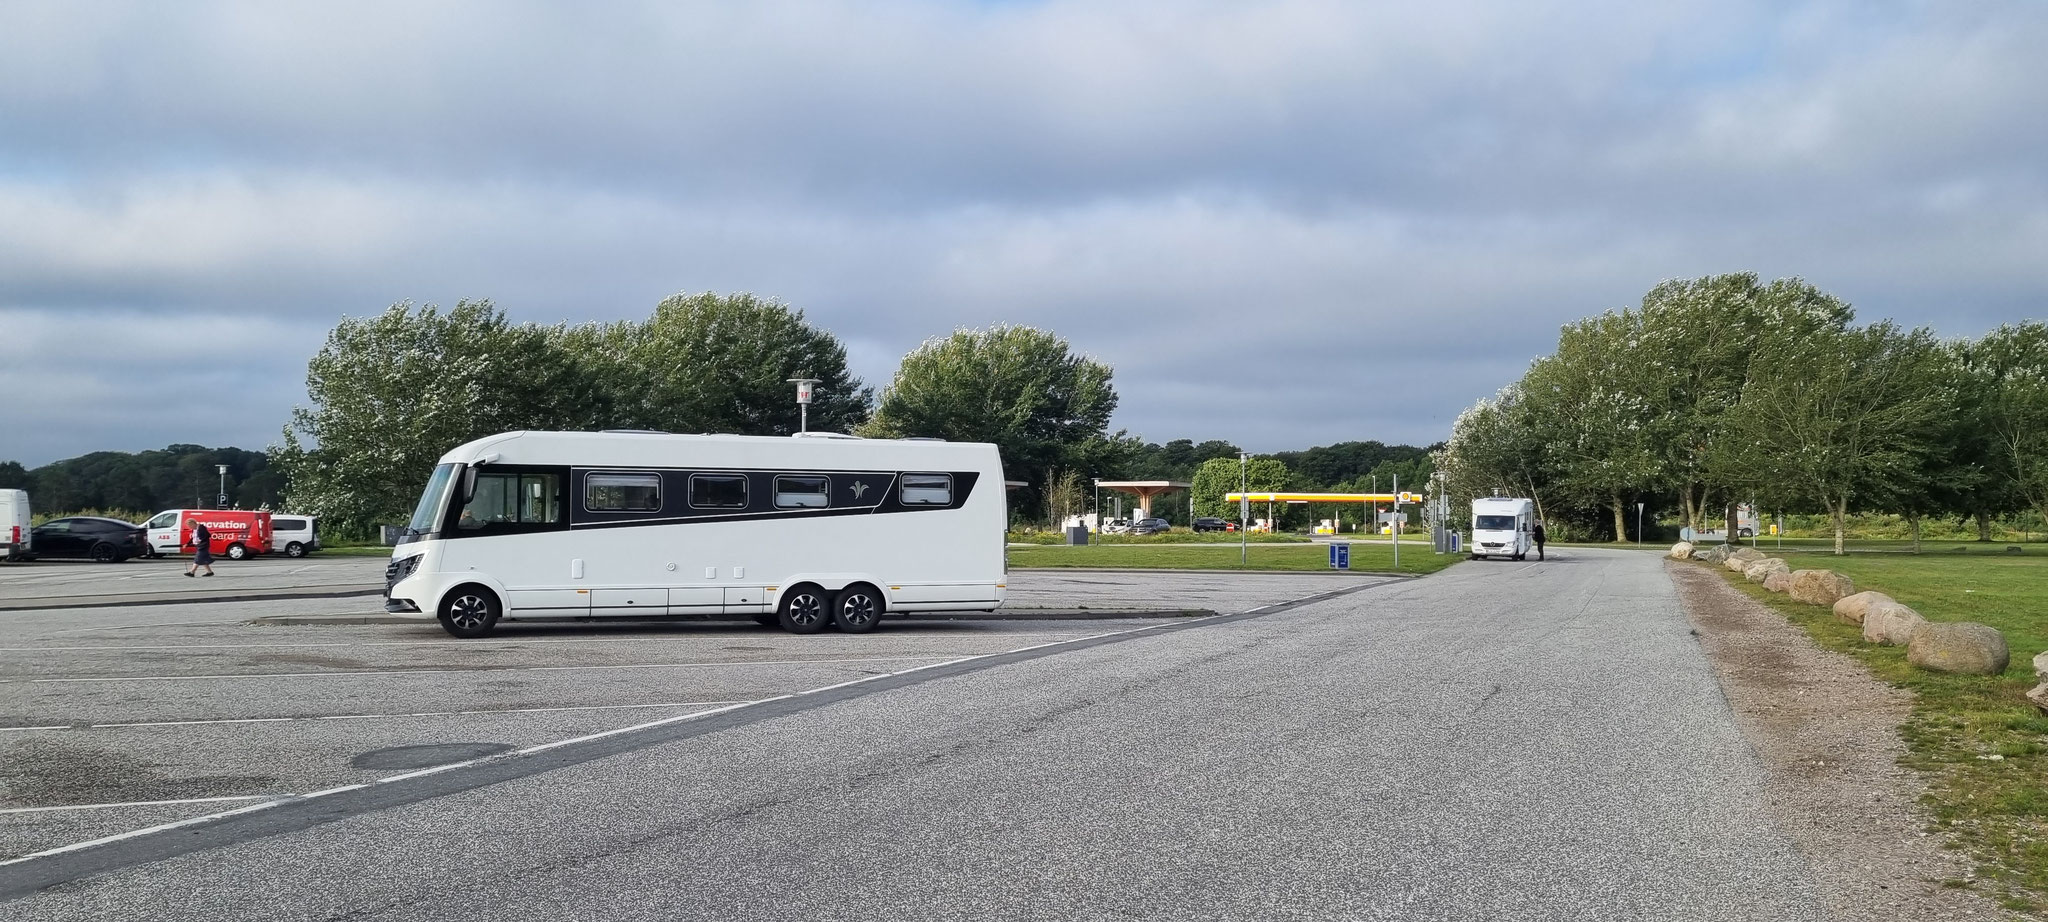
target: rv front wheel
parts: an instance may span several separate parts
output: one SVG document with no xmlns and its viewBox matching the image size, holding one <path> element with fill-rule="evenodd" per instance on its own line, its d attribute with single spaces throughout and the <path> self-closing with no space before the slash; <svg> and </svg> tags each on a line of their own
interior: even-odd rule
<svg viewBox="0 0 2048 922">
<path fill-rule="evenodd" d="M 235 543 L 228 546 L 226 550 L 226 555 L 232 560 L 242 560 L 249 556 L 246 546 L 240 543 Z"/>
<path fill-rule="evenodd" d="M 828 605 L 823 590 L 812 584 L 799 584 L 784 593 L 777 614 L 779 624 L 784 629 L 795 634 L 813 634 L 822 631 L 830 621 Z"/>
<path fill-rule="evenodd" d="M 480 586 L 465 585 L 450 593 L 444 600 L 439 612 L 439 621 L 447 632 L 457 638 L 472 639 L 484 636 L 492 630 L 500 617 L 499 603 L 494 594 Z"/>
<path fill-rule="evenodd" d="M 879 592 L 872 587 L 862 584 L 854 584 L 841 591 L 835 600 L 832 611 L 833 621 L 844 633 L 865 633 L 871 631 L 877 626 L 884 609 L 884 603 Z"/>
</svg>

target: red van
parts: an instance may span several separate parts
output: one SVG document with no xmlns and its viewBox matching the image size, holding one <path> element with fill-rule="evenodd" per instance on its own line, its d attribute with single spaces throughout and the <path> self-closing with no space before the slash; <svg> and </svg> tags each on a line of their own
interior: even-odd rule
<svg viewBox="0 0 2048 922">
<path fill-rule="evenodd" d="M 194 521 L 203 523 L 211 532 L 211 553 L 236 560 L 273 551 L 272 513 L 263 511 L 216 510 L 186 510 L 162 511 L 145 524 L 147 539 L 154 553 L 160 555 L 179 555 L 193 552 L 188 546 Z"/>
</svg>

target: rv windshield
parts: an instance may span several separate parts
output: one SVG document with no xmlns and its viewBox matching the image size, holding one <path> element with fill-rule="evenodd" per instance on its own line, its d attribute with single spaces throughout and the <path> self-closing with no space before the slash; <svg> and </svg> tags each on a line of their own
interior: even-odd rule
<svg viewBox="0 0 2048 922">
<path fill-rule="evenodd" d="M 1475 517 L 1474 530 L 1485 531 L 1513 531 L 1516 526 L 1516 517 L 1511 515 L 1480 515 Z"/>
<path fill-rule="evenodd" d="M 411 535 L 427 534 L 436 530 L 446 506 L 447 492 L 461 466 L 457 464 L 443 464 L 436 467 L 431 476 L 409 524 L 407 533 Z"/>
</svg>

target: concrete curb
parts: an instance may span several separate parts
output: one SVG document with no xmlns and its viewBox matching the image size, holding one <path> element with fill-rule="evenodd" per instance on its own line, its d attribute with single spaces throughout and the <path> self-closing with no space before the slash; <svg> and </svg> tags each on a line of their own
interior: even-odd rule
<svg viewBox="0 0 2048 922">
<path fill-rule="evenodd" d="M 340 598 L 382 595 L 382 588 L 360 589 L 335 589 L 331 587 L 261 590 L 248 593 L 228 595 L 197 595 L 166 593 L 139 594 L 122 596 L 96 596 L 83 599 L 59 598 L 0 600 L 0 611 L 84 609 L 127 606 L 222 603 L 320 598 Z"/>
</svg>

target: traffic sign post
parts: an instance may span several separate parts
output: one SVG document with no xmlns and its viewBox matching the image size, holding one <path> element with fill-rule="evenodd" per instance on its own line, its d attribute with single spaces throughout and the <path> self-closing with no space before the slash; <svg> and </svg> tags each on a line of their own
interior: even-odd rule
<svg viewBox="0 0 2048 922">
<path fill-rule="evenodd" d="M 1329 567 L 1338 570 L 1348 570 L 1350 565 L 1350 544 L 1345 542 L 1334 542 L 1329 545 Z"/>
</svg>

